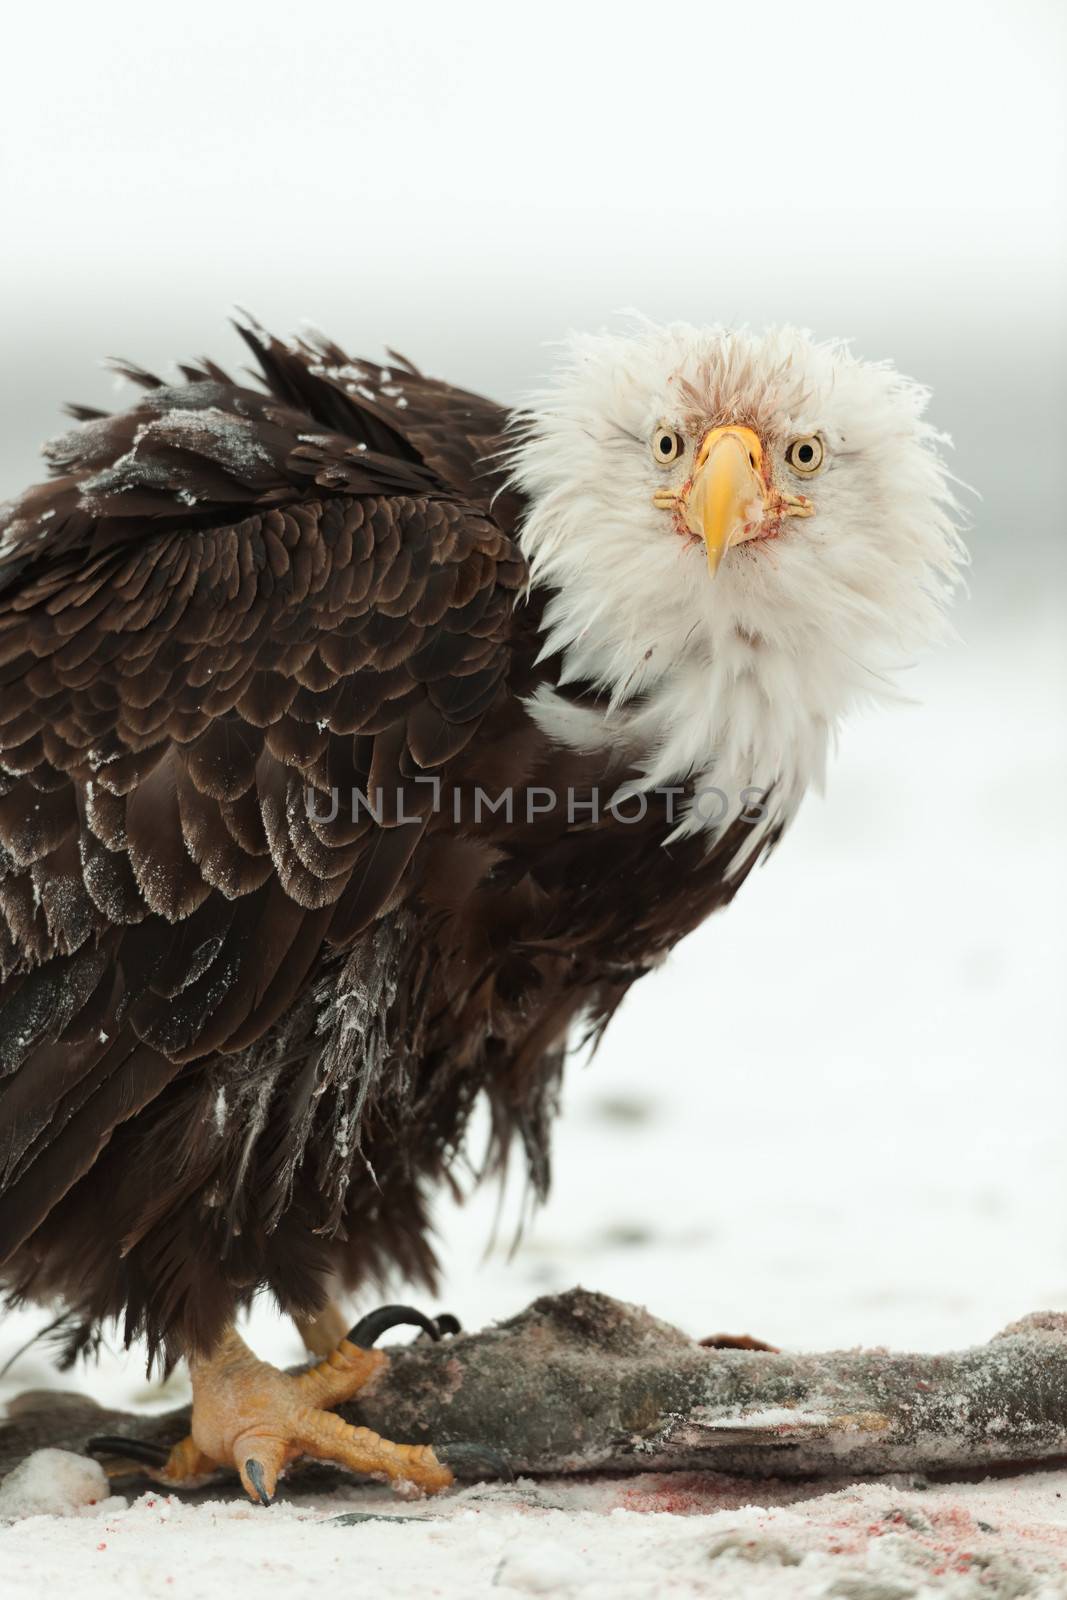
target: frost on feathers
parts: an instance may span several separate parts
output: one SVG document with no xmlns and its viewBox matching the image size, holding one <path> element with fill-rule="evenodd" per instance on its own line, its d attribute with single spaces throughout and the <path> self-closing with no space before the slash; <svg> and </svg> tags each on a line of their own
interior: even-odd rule
<svg viewBox="0 0 1067 1600">
<path fill-rule="evenodd" d="M 245 1209 L 247 1179 L 279 1094 L 286 1093 L 286 1144 L 267 1208 L 258 1196 L 257 1224 L 272 1232 L 289 1201 L 297 1175 L 311 1148 L 318 1151 L 317 1188 L 329 1200 L 331 1225 L 339 1225 L 348 1189 L 352 1155 L 361 1149 L 363 1116 L 387 1083 L 390 1097 L 402 1101 L 411 1088 L 400 1055 L 417 1049 L 416 1041 L 405 1039 L 402 1050 L 391 1041 L 390 1011 L 397 994 L 402 961 L 416 948 L 401 914 L 370 928 L 348 954 L 343 966 L 296 1004 L 269 1038 L 227 1059 L 226 1088 L 216 1085 L 204 1107 L 220 1139 L 234 1139 L 234 1159 L 226 1171 L 224 1192 L 212 1195 L 211 1205 L 225 1207 L 232 1232 L 240 1233 Z M 316 1123 L 333 1131 L 329 1139 L 311 1140 Z"/>
</svg>

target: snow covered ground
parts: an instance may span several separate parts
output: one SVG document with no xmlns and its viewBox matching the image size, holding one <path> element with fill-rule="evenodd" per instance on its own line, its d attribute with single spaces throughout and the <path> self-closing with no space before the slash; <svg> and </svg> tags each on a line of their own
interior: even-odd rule
<svg viewBox="0 0 1067 1600">
<path fill-rule="evenodd" d="M 916 1491 L 896 1484 L 851 1487 L 791 1505 L 780 1493 L 764 1506 L 748 1504 L 743 1485 L 638 1479 L 598 1486 L 520 1483 L 503 1490 L 466 1489 L 449 1501 L 398 1512 L 372 1493 L 320 1503 L 278 1504 L 265 1511 L 234 1502 L 184 1506 L 171 1497 L 147 1495 L 127 1510 L 99 1505 L 63 1517 L 39 1517 L 14 1523 L 3 1536 L 1 1578 L 8 1597 L 66 1591 L 86 1600 L 119 1594 L 213 1600 L 224 1594 L 314 1596 L 356 1588 L 381 1600 L 413 1596 L 572 1596 L 587 1600 L 642 1600 L 651 1595 L 712 1597 L 717 1600 L 897 1600 L 943 1595 L 953 1600 L 1061 1600 L 1067 1588 L 1067 1526 L 1064 1515 L 1067 1472 L 997 1484 Z"/>
<path fill-rule="evenodd" d="M 648 1306 L 694 1334 L 749 1331 L 783 1345 L 807 1348 L 872 1344 L 943 1349 L 982 1341 L 1028 1310 L 1067 1307 L 1067 1088 L 1063 994 L 1065 853 L 1059 802 L 1065 776 L 1062 643 L 1050 627 L 1007 633 L 964 613 L 970 641 L 915 674 L 918 705 L 878 713 L 848 730 L 826 801 L 809 800 L 792 834 L 724 917 L 700 930 L 631 995 L 595 1062 L 572 1068 L 557 1141 L 555 1193 L 508 1260 L 521 1194 L 508 1194 L 489 1255 L 496 1194 L 440 1209 L 445 1307 L 471 1327 L 516 1311 L 537 1294 L 581 1283 Z M 159 1496 L 71 1509 L 104 1489 L 45 1471 L 37 1478 L 68 1513 L 22 1517 L 0 1532 L 0 1591 L 11 1597 L 74 1584 L 81 1597 L 127 1592 L 214 1596 L 226 1584 L 294 1597 L 355 1574 L 377 1593 L 774 1596 L 1067 1595 L 1067 1473 L 921 1491 L 898 1482 L 812 1494 L 812 1488 L 693 1478 L 467 1489 L 442 1501 L 406 1507 L 375 1487 L 258 1510 L 233 1499 L 190 1505 Z M 0 1396 L 58 1381 L 116 1403 L 169 1407 L 187 1395 L 180 1372 L 162 1391 L 145 1383 L 137 1352 L 57 1380 L 39 1344 L 13 1361 Z M 295 1333 L 263 1304 L 252 1318 L 252 1343 L 281 1362 L 301 1357 Z M 2 1363 L 46 1317 L 9 1316 L 0 1332 Z M 420 1520 L 342 1524 L 330 1520 L 353 1509 Z"/>
</svg>

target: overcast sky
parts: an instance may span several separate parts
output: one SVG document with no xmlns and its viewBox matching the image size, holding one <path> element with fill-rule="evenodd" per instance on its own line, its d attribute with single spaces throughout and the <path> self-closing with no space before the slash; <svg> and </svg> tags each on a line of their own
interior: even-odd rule
<svg viewBox="0 0 1067 1600">
<path fill-rule="evenodd" d="M 641 7 L 543 4 L 524 13 L 503 5 L 224 5 L 185 0 L 179 8 L 105 3 L 62 16 L 50 7 L 21 8 L 6 26 L 8 65 L 4 90 L 6 204 L 23 220 L 9 248 L 13 272 L 65 281 L 73 263 L 133 274 L 182 262 L 220 276 L 252 268 L 257 283 L 318 263 L 328 274 L 379 280 L 397 267 L 417 283 L 429 267 L 451 278 L 471 267 L 478 282 L 572 264 L 595 281 L 608 262 L 613 288 L 636 263 L 668 262 L 666 278 L 714 283 L 717 262 L 733 288 L 758 262 L 761 282 L 789 263 L 880 261 L 887 271 L 970 251 L 980 236 L 994 261 L 1051 252 L 1062 232 L 1050 201 L 1062 164 L 1063 7 L 1049 0 L 1012 5 L 897 2 L 891 9 L 833 3 Z"/>
</svg>

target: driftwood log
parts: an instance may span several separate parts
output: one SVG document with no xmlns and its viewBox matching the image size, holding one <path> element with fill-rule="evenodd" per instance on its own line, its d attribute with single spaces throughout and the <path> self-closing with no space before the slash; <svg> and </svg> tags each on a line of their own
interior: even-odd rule
<svg viewBox="0 0 1067 1600">
<path fill-rule="evenodd" d="M 518 1474 L 612 1473 L 695 1469 L 761 1477 L 809 1477 L 988 1468 L 999 1463 L 1048 1463 L 1067 1456 L 1067 1313 L 1039 1313 L 1014 1324 L 985 1346 L 936 1356 L 876 1350 L 805 1354 L 705 1347 L 645 1311 L 577 1288 L 538 1300 L 519 1316 L 482 1332 L 392 1349 L 390 1366 L 341 1414 L 398 1440 L 433 1442 L 453 1462 L 459 1476 L 485 1476 L 475 1461 L 463 1461 L 463 1447 L 482 1446 L 501 1454 Z M 109 1433 L 168 1445 L 188 1431 L 188 1408 L 152 1417 L 105 1411 L 83 1396 L 37 1391 L 18 1397 L 0 1434 L 0 1471 L 45 1445 L 83 1451 L 90 1435 Z M 322 1481 L 320 1473 L 296 1466 L 289 1483 Z"/>
</svg>

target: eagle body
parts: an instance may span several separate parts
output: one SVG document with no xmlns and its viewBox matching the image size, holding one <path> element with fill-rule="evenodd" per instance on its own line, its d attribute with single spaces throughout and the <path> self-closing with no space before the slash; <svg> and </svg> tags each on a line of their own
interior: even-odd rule
<svg viewBox="0 0 1067 1600">
<path fill-rule="evenodd" d="M 687 365 L 687 331 L 643 329 L 625 349 L 579 345 L 559 385 L 517 416 L 395 361 L 385 369 L 323 343 L 283 343 L 245 328 L 262 377 L 246 385 L 205 361 L 173 385 L 131 368 L 139 399 L 116 416 L 82 411 L 75 429 L 48 448 L 53 477 L 8 506 L 0 538 L 0 1273 L 11 1297 L 63 1303 L 79 1343 L 112 1316 L 166 1360 L 211 1347 L 242 1305 L 265 1286 L 287 1312 L 314 1314 L 337 1282 L 354 1289 L 394 1272 L 432 1282 L 428 1200 L 458 1159 L 474 1105 L 489 1104 L 494 1167 L 517 1140 L 538 1194 L 547 1189 L 549 1133 L 567 1040 L 600 1033 L 630 986 L 732 894 L 780 834 L 820 767 L 839 717 L 868 694 L 886 651 L 931 636 L 959 557 L 943 470 L 910 387 L 861 367 L 872 404 L 843 439 L 835 515 L 890 521 L 883 432 L 902 457 L 904 516 L 885 552 L 865 531 L 842 556 L 813 519 L 795 523 L 822 562 L 819 584 L 802 571 L 784 516 L 807 517 L 809 498 L 775 486 L 774 429 L 816 437 L 802 409 L 825 372 L 793 372 L 782 350 L 707 336 Z M 757 554 L 746 522 L 715 580 L 685 523 L 705 462 L 759 473 L 776 510 Z M 685 458 L 665 460 L 664 395 L 674 396 Z M 853 450 L 874 461 L 864 513 L 844 462 Z M 734 457 L 748 435 L 766 442 L 768 464 Z M 650 400 L 640 364 L 662 367 L 664 389 Z"/>
</svg>

